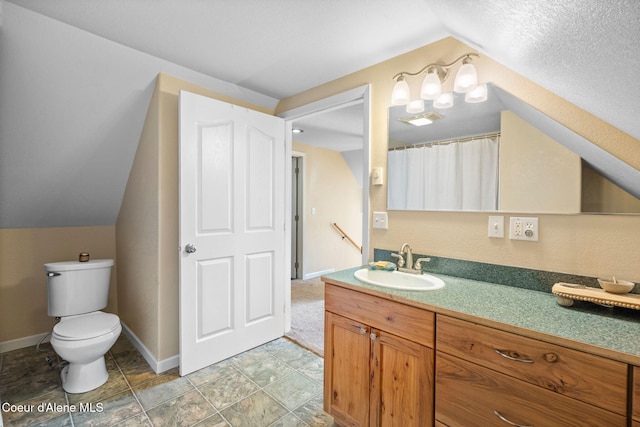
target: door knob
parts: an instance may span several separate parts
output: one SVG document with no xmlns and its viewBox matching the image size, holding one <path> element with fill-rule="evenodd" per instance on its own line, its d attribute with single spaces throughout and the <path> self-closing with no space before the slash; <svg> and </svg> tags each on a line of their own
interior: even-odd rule
<svg viewBox="0 0 640 427">
<path fill-rule="evenodd" d="M 195 246 L 191 244 L 187 244 L 185 247 L 185 252 L 190 254 L 196 252 L 196 248 Z"/>
</svg>

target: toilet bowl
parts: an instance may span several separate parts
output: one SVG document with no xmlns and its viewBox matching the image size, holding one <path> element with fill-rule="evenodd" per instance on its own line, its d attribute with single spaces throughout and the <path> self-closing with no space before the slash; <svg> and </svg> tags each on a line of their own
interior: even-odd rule
<svg viewBox="0 0 640 427">
<path fill-rule="evenodd" d="M 64 390 L 70 393 L 83 393 L 94 389 L 105 383 L 108 378 L 104 355 L 116 341 L 122 329 L 118 316 L 98 311 L 85 314 L 63 317 L 59 323 L 54 327 L 50 343 L 57 354 L 69 364 L 62 369 L 61 376 Z"/>
</svg>

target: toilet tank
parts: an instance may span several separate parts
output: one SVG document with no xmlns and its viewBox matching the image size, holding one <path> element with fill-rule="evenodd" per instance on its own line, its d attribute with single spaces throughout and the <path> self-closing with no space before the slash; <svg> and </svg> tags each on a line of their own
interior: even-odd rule
<svg viewBox="0 0 640 427">
<path fill-rule="evenodd" d="M 108 300 L 109 288 L 111 271 L 114 261 L 110 259 L 97 259 L 86 262 L 71 261 L 47 263 L 44 267 L 47 277 L 48 315 L 54 317 L 62 317 L 98 311 L 106 307 Z"/>
</svg>

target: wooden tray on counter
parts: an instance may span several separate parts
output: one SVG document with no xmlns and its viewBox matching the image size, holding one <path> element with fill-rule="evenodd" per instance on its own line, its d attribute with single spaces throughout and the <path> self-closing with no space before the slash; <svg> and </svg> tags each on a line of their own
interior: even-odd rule
<svg viewBox="0 0 640 427">
<path fill-rule="evenodd" d="M 558 297 L 558 304 L 565 306 L 571 306 L 574 300 L 591 302 L 599 304 L 640 310 L 640 294 L 627 293 L 623 294 L 616 294 L 604 291 L 603 289 L 590 287 L 583 285 L 558 282 L 553 285 L 552 289 L 552 293 Z"/>
</svg>

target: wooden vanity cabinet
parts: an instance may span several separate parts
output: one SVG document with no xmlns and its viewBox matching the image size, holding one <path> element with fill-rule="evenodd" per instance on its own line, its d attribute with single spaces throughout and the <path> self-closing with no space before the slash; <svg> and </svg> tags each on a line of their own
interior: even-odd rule
<svg viewBox="0 0 640 427">
<path fill-rule="evenodd" d="M 632 373 L 633 377 L 632 395 L 631 399 L 632 411 L 632 427 L 640 427 L 640 367 L 634 365 Z"/>
<path fill-rule="evenodd" d="M 384 426 L 421 427 L 433 425 L 434 313 L 362 293 L 327 284 L 325 288 L 325 353 L 324 410 L 334 417 L 336 424 L 343 426 Z"/>
<path fill-rule="evenodd" d="M 627 426 L 627 382 L 628 368 L 626 364 L 586 353 L 461 320 L 439 315 L 437 319 L 436 366 L 436 420 L 448 426 L 502 426 L 506 425 L 557 426 Z"/>
</svg>

